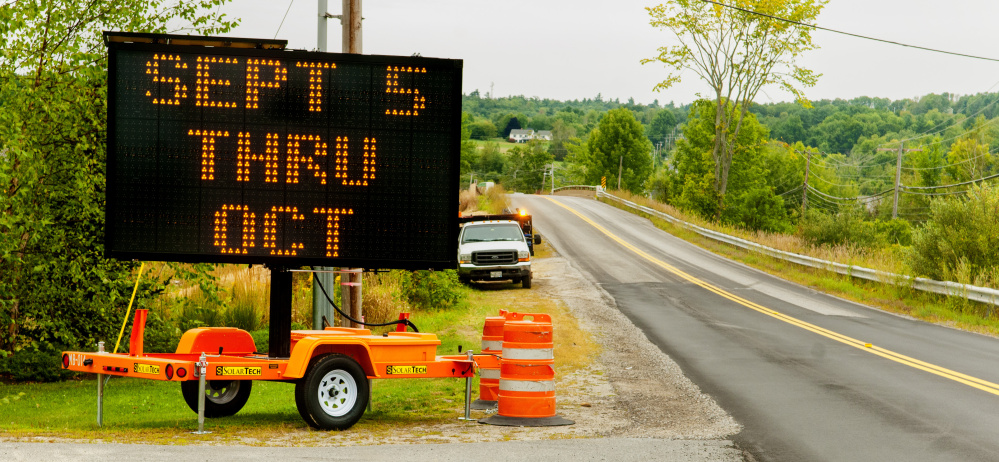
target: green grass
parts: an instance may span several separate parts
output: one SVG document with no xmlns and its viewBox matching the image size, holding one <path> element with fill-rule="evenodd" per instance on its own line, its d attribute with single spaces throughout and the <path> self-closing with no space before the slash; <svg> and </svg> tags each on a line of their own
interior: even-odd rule
<svg viewBox="0 0 999 462">
<path fill-rule="evenodd" d="M 517 146 L 527 146 L 524 144 L 512 143 L 503 138 L 495 138 L 487 140 L 470 140 L 475 143 L 477 148 L 481 149 L 488 143 L 496 143 L 501 153 L 505 153 L 511 149 Z"/>
<path fill-rule="evenodd" d="M 599 199 L 605 203 L 650 219 L 658 228 L 710 251 L 782 278 L 826 293 L 891 312 L 907 315 L 930 322 L 942 324 L 966 330 L 995 336 L 999 334 L 999 314 L 994 306 L 968 301 L 959 297 L 948 297 L 916 290 L 906 287 L 858 279 L 825 270 L 801 266 L 762 254 L 746 250 L 706 238 L 694 232 L 643 213 L 638 213 L 615 201 Z"/>
<path fill-rule="evenodd" d="M 153 443 L 195 441 L 203 438 L 189 433 L 197 429 L 197 415 L 187 407 L 182 397 L 179 384 L 130 378 L 114 378 L 108 382 L 105 391 L 103 428 L 96 425 L 96 379 L 58 383 L 0 386 L 0 409 L 0 434 L 9 437 L 46 437 Z M 464 381 L 455 379 L 374 380 L 372 408 L 350 431 L 364 434 L 382 428 L 429 424 L 453 419 L 463 413 Z M 248 404 L 234 417 L 206 420 L 204 429 L 213 433 L 212 441 L 231 439 L 264 439 L 291 431 L 311 432 L 296 410 L 292 384 L 275 382 L 256 381 Z"/>
</svg>

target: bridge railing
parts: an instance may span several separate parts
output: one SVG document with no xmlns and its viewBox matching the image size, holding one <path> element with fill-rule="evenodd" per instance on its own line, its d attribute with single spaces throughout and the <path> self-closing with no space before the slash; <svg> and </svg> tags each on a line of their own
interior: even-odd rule
<svg viewBox="0 0 999 462">
<path fill-rule="evenodd" d="M 740 238 L 704 228 L 684 221 L 665 213 L 624 199 L 598 189 L 596 193 L 597 197 L 609 199 L 646 214 L 660 218 L 714 240 L 804 266 L 828 270 L 836 273 L 873 281 L 901 286 L 910 286 L 917 290 L 950 296 L 956 296 L 983 303 L 999 304 L 999 290 L 947 281 L 938 281 L 930 279 L 897 274 L 858 266 L 823 260 L 799 254 L 779 250 Z"/>
</svg>

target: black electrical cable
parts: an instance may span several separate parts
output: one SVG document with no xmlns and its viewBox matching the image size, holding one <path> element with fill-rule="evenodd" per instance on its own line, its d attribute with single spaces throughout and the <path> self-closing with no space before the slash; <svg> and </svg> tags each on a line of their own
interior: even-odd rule
<svg viewBox="0 0 999 462">
<path fill-rule="evenodd" d="M 382 323 L 366 323 L 352 318 L 344 312 L 333 302 L 319 278 L 314 278 L 314 280 L 321 290 L 327 300 L 336 311 L 338 313 L 344 318 L 354 323 L 366 326 L 379 327 L 393 325 L 405 325 L 412 328 L 414 332 L 419 332 L 417 326 L 407 319 L 403 319 Z"/>
<path fill-rule="evenodd" d="M 723 3 L 713 0 L 701 0 L 706 3 L 715 4 L 719 6 L 736 10 L 751 14 L 765 17 L 779 21 L 802 26 L 862 39 L 870 40 L 894 45 L 938 53 L 989 61 L 999 62 L 999 58 L 984 57 L 962 53 L 948 51 L 909 44 L 883 39 L 837 30 L 780 17 L 743 8 Z"/>
</svg>

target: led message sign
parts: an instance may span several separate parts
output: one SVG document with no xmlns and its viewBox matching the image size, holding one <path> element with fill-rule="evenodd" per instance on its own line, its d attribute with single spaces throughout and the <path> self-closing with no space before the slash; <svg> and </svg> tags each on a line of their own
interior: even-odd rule
<svg viewBox="0 0 999 462">
<path fill-rule="evenodd" d="M 460 143 L 461 61 L 415 57 L 374 56 L 276 50 L 109 41 L 109 112 L 106 247 L 111 257 L 200 262 L 266 263 L 288 266 L 310 265 L 416 269 L 456 267 L 458 167 Z"/>
</svg>

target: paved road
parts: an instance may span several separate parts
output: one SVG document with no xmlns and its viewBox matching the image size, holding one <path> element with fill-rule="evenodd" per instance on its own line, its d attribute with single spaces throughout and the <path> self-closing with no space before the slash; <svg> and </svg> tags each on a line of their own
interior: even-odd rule
<svg viewBox="0 0 999 462">
<path fill-rule="evenodd" d="M 897 316 L 812 291 L 705 252 L 653 227 L 649 221 L 591 199 L 514 195 L 514 205 L 530 210 L 540 233 L 615 298 L 619 308 L 696 383 L 746 428 L 732 439 L 760 461 L 836 461 L 857 460 L 956 461 L 999 460 L 999 381 L 999 340 Z"/>
<path fill-rule="evenodd" d="M 448 461 L 488 461 L 492 462 L 557 461 L 572 462 L 603 461 L 722 462 L 742 460 L 741 452 L 720 441 L 678 441 L 650 439 L 609 438 L 547 441 L 517 441 L 490 443 L 387 445 L 352 447 L 318 448 L 290 448 L 231 446 L 162 446 L 127 444 L 8 443 L 0 442 L 0 460 L 13 462 L 58 461 L 162 461 L 169 462 L 193 460 L 221 461 L 225 460 L 270 461 L 279 460 L 283 462 L 324 460 L 335 461 L 388 461 L 399 462 Z"/>
</svg>

